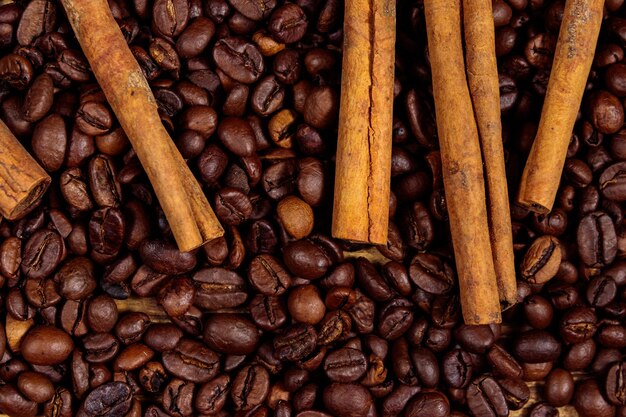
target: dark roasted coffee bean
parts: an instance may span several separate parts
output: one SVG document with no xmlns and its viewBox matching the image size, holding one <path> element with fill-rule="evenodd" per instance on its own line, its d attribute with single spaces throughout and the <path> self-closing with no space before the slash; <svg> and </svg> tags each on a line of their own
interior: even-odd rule
<svg viewBox="0 0 626 417">
<path fill-rule="evenodd" d="M 188 339 L 182 339 L 174 349 L 163 354 L 163 363 L 168 372 L 184 380 L 199 383 L 206 382 L 214 377 L 219 371 L 220 364 L 217 354 L 199 342 Z"/>
<path fill-rule="evenodd" d="M 559 368 L 556 368 L 551 371 L 546 380 L 546 383 L 544 387 L 544 397 L 549 404 L 554 407 L 560 407 L 569 404 L 574 394 L 574 381 L 570 372 Z"/>
<path fill-rule="evenodd" d="M 552 361 L 556 359 L 560 355 L 561 347 L 557 340 L 549 332 L 541 330 L 529 330 L 518 335 L 515 340 L 513 347 L 513 351 L 514 355 L 524 362 L 533 363 L 538 363 Z"/>
<path fill-rule="evenodd" d="M 51 114 L 37 124 L 33 133 L 31 144 L 34 155 L 46 170 L 50 172 L 56 171 L 60 169 L 64 161 L 67 147 L 67 135 L 65 123 L 62 117 L 57 114 Z"/>
<path fill-rule="evenodd" d="M 576 410 L 581 416 L 608 415 L 615 415 L 615 406 L 608 402 L 605 398 L 597 382 L 593 379 L 587 379 L 577 384 L 574 396 L 573 404 Z"/>
<path fill-rule="evenodd" d="M 271 35 L 278 41 L 282 43 L 294 43 L 300 40 L 304 35 L 307 29 L 308 22 L 305 13 L 297 4 L 291 3 L 287 3 L 275 9 L 270 17 L 268 24 L 268 28 Z"/>
<path fill-rule="evenodd" d="M 515 358 L 502 347 L 498 344 L 494 344 L 487 354 L 487 359 L 491 365 L 495 373 L 500 376 L 513 379 L 522 377 L 522 368 Z"/>
<path fill-rule="evenodd" d="M 229 76 L 236 80 L 245 84 L 251 84 L 258 80 L 264 70 L 264 62 L 261 54 L 255 45 L 247 42 L 241 38 L 233 37 L 223 38 L 217 41 L 213 50 L 213 58 L 220 69 Z"/>
<path fill-rule="evenodd" d="M 153 270 L 160 273 L 172 275 L 182 274 L 190 271 L 196 266 L 196 258 L 194 254 L 190 253 L 181 252 L 171 243 L 159 240 L 148 239 L 143 242 L 139 248 L 139 252 L 143 262 Z"/>
<path fill-rule="evenodd" d="M 251 321 L 242 315 L 234 314 L 212 314 L 207 320 L 204 327 L 204 342 L 211 348 L 221 353 L 226 353 L 238 355 L 244 355 L 252 353 L 258 345 L 260 336 L 258 330 Z"/>
<path fill-rule="evenodd" d="M 230 387 L 230 377 L 225 374 L 221 374 L 210 381 L 200 386 L 194 400 L 194 404 L 197 411 L 203 414 L 212 414 L 219 413 L 224 407 L 227 400 Z"/>
<path fill-rule="evenodd" d="M 111 382 L 100 386 L 88 394 L 81 406 L 82 411 L 88 416 L 99 416 L 103 415 L 112 416 L 123 416 L 131 409 L 132 396 L 131 387 L 123 382 Z"/>
<path fill-rule="evenodd" d="M 368 364 L 367 360 L 364 354 L 359 350 L 348 348 L 342 348 L 331 353 L 325 358 L 323 366 L 325 372 L 329 379 L 335 382 L 353 382 L 361 378 L 367 370 Z"/>
<path fill-rule="evenodd" d="M 409 417 L 425 417 L 429 416 L 436 417 L 446 417 L 450 416 L 450 406 L 449 401 L 446 396 L 439 392 L 422 392 L 414 396 L 408 403 L 404 412 L 404 416 Z"/>
<path fill-rule="evenodd" d="M 34 80 L 27 93 L 24 99 L 23 107 L 24 119 L 30 122 L 35 122 L 43 118 L 51 108 L 53 103 L 54 85 L 51 77 L 47 74 L 43 73 Z"/>
<path fill-rule="evenodd" d="M 114 358 L 119 349 L 119 342 L 114 336 L 108 333 L 93 333 L 83 337 L 83 345 L 85 353 L 85 359 L 91 363 L 102 363 L 107 362 Z"/>
<path fill-rule="evenodd" d="M 597 316 L 591 308 L 583 307 L 574 307 L 565 313 L 561 320 L 560 327 L 560 334 L 564 341 L 571 344 L 580 343 L 591 338 L 594 334 L 597 328 Z"/>
<path fill-rule="evenodd" d="M 281 334 L 275 337 L 273 344 L 275 349 L 275 356 L 281 360 L 297 361 L 304 358 L 312 353 L 315 349 L 317 342 L 317 333 L 312 326 L 303 324 L 298 324 L 287 329 Z"/>
<path fill-rule="evenodd" d="M 615 227 L 611 218 L 606 214 L 602 212 L 594 212 L 585 216 L 581 221 L 577 230 L 577 235 L 578 251 L 582 260 L 587 266 L 594 267 L 602 267 L 611 263 L 616 255 L 617 247 Z"/>
<path fill-rule="evenodd" d="M 0 409 L 9 415 L 20 416 L 33 416 L 37 415 L 37 403 L 24 397 L 10 384 L 7 384 L 0 386 Z"/>
<path fill-rule="evenodd" d="M 618 162 L 618 163 L 611 165 L 604 170 L 601 175 L 599 181 L 599 186 L 603 196 L 610 200 L 620 202 L 626 200 L 625 181 L 626 163 L 622 162 Z"/>
<path fill-rule="evenodd" d="M 478 378 L 472 382 L 467 391 L 467 403 L 470 410 L 474 416 L 507 416 L 509 411 L 503 390 L 497 382 L 493 378 L 486 376 Z"/>
<path fill-rule="evenodd" d="M 371 405 L 373 400 L 368 390 L 361 385 L 351 384 L 334 383 L 324 388 L 323 397 L 324 404 L 327 410 L 337 417 L 364 417 L 368 415 L 368 411 Z"/>
<path fill-rule="evenodd" d="M 240 370 L 232 382 L 230 396 L 237 410 L 249 410 L 254 408 L 263 402 L 269 394 L 270 384 L 270 377 L 268 372 L 264 367 L 257 365 L 248 365 Z"/>
<path fill-rule="evenodd" d="M 522 262 L 521 269 L 522 277 L 529 282 L 535 284 L 541 284 L 546 282 L 553 278 L 556 274 L 561 261 L 561 252 L 558 240 L 554 237 L 550 236 L 542 236 L 533 242 L 526 253 Z"/>
<path fill-rule="evenodd" d="M 154 2 L 152 13 L 152 20 L 155 27 L 162 35 L 169 37 L 180 35 L 187 25 L 189 18 L 189 5 L 187 1 L 177 0 L 158 0 Z"/>
<path fill-rule="evenodd" d="M 51 274 L 60 262 L 65 253 L 65 246 L 63 240 L 59 234 L 51 230 L 41 229 L 33 234 L 26 243 L 23 250 L 21 268 L 26 277 L 37 279 L 43 278 Z"/>
<path fill-rule="evenodd" d="M 50 326 L 36 326 L 29 330 L 21 341 L 20 348 L 23 358 L 32 364 L 39 365 L 56 365 L 62 363 L 69 355 L 74 348 L 74 344 L 70 336 L 61 330 Z"/>
</svg>

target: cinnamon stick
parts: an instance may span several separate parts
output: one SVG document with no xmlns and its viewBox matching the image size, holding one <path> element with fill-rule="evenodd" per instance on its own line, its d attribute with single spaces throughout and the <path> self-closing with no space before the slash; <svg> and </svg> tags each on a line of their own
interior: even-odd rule
<svg viewBox="0 0 626 417">
<path fill-rule="evenodd" d="M 591 66 L 602 21 L 604 0 L 566 0 L 565 6 L 553 63 L 537 134 L 526 163 L 519 190 L 518 201 L 533 211 L 543 214 L 551 211 L 559 185 L 569 143 Z"/>
<path fill-rule="evenodd" d="M 115 20 L 112 16 L 106 0 L 61 0 L 70 23 L 95 76 L 107 99 L 129 139 L 150 180 L 168 221 L 180 251 L 189 251 L 223 234 L 223 230 L 199 185 L 176 148 L 160 120 L 155 99 Z"/>
<path fill-rule="evenodd" d="M 343 58 L 336 168 L 332 233 L 334 237 L 350 240 L 378 244 L 387 244 L 390 184 L 392 137 L 395 40 L 395 0 L 346 0 L 345 5 Z"/>
<path fill-rule="evenodd" d="M 507 308 L 516 303 L 517 292 L 508 189 L 505 167 L 500 109 L 499 82 L 495 46 L 495 33 L 493 19 L 492 0 L 463 0 L 463 13 L 467 74 L 474 112 L 479 133 L 480 143 L 485 170 L 490 235 L 492 252 L 500 299 L 503 308 Z"/>
<path fill-rule="evenodd" d="M 461 0 L 425 0 L 424 5 L 438 133 L 441 151 L 443 178 L 460 291 L 463 316 L 466 324 L 483 324 L 501 322 L 501 316 L 498 292 L 489 234 L 481 153 L 477 128 L 465 72 L 461 28 Z"/>
<path fill-rule="evenodd" d="M 15 220 L 24 216 L 34 208 L 50 185 L 51 179 L 45 171 L 27 151 L 4 123 L 0 120 L 0 215 L 10 220 Z"/>
</svg>

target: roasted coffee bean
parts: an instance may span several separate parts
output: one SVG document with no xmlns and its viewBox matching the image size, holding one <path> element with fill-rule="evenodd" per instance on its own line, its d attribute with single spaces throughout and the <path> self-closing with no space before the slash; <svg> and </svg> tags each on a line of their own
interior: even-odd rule
<svg viewBox="0 0 626 417">
<path fill-rule="evenodd" d="M 428 416 L 439 417 L 446 417 L 450 415 L 450 406 L 449 401 L 446 396 L 439 392 L 422 392 L 414 396 L 408 403 L 403 414 L 408 417 L 424 417 Z"/>
<path fill-rule="evenodd" d="M 487 376 L 476 378 L 469 386 L 467 392 L 467 403 L 469 408 L 473 415 L 478 416 L 507 416 L 509 411 L 506 401 L 504 393 L 498 382 L 491 377 Z"/>
<path fill-rule="evenodd" d="M 220 268 L 206 268 L 198 271 L 193 275 L 193 281 L 195 288 L 195 293 L 193 303 L 197 306 L 205 309 L 214 310 L 225 308 L 237 307 L 245 302 L 247 298 L 246 288 L 244 280 L 237 273 Z"/>
<path fill-rule="evenodd" d="M 88 416 L 98 416 L 102 415 L 119 416 L 124 415 L 131 409 L 132 396 L 131 387 L 125 383 L 119 382 L 111 382 L 100 386 L 88 394 L 81 406 L 81 410 Z"/>
<path fill-rule="evenodd" d="M 319 278 L 326 273 L 329 268 L 336 262 L 341 260 L 342 256 L 341 252 L 336 250 L 331 241 L 310 238 L 308 239 L 295 241 L 288 244 L 284 249 L 284 260 L 287 267 L 291 272 L 300 277 L 307 279 L 315 279 Z"/>
<path fill-rule="evenodd" d="M 52 114 L 39 122 L 35 127 L 31 143 L 34 155 L 46 170 L 50 172 L 56 171 L 60 169 L 65 158 L 67 146 L 67 135 L 65 122 L 62 117 L 57 114 Z"/>
<path fill-rule="evenodd" d="M 203 414 L 210 414 L 219 413 L 224 407 L 228 398 L 228 395 L 231 384 L 230 377 L 225 374 L 221 374 L 210 381 L 200 386 L 194 400 L 194 404 L 197 411 Z"/>
<path fill-rule="evenodd" d="M 91 363 L 103 363 L 109 361 L 115 357 L 119 350 L 119 342 L 112 334 L 106 333 L 93 333 L 83 337 L 83 345 L 85 353 L 85 359 Z"/>
<path fill-rule="evenodd" d="M 584 307 L 574 307 L 566 312 L 561 320 L 560 327 L 560 334 L 564 341 L 571 344 L 580 343 L 592 337 L 597 329 L 597 317 L 592 309 Z"/>
<path fill-rule="evenodd" d="M 10 384 L 6 384 L 1 386 L 0 387 L 0 408 L 6 413 L 10 415 L 21 416 L 33 416 L 37 415 L 37 403 L 24 397 Z"/>
<path fill-rule="evenodd" d="M 74 347 L 74 343 L 71 337 L 61 330 L 51 326 L 45 326 L 43 325 L 34 327 L 27 332 L 20 344 L 20 351 L 24 359 L 35 365 L 56 365 L 62 363 L 70 354 Z"/>
<path fill-rule="evenodd" d="M 144 263 L 153 270 L 160 273 L 171 275 L 176 275 L 185 273 L 191 271 L 196 265 L 196 258 L 194 254 L 190 253 L 180 252 L 173 244 L 164 241 L 147 239 L 141 245 L 139 249 L 139 253 Z"/>
<path fill-rule="evenodd" d="M 35 122 L 43 118 L 51 108 L 53 104 L 54 85 L 51 77 L 44 73 L 35 78 L 24 99 L 23 107 L 24 119 L 30 122 Z"/>
<path fill-rule="evenodd" d="M 409 275 L 411 279 L 418 287 L 427 292 L 433 294 L 445 294 L 451 291 L 454 285 L 455 275 L 450 265 L 444 259 L 431 254 L 422 253 L 417 255 L 412 259 L 409 271 Z"/>
<path fill-rule="evenodd" d="M 357 417 L 364 417 L 368 415 L 368 411 L 373 401 L 371 395 L 367 389 L 360 385 L 352 384 L 334 383 L 325 387 L 323 393 L 323 402 L 328 411 L 339 417 L 346 417 L 350 416 Z"/>
<path fill-rule="evenodd" d="M 193 415 L 193 398 L 195 385 L 192 383 L 178 379 L 172 379 L 163 392 L 162 402 L 165 410 L 170 415 L 183 417 L 188 417 Z"/>
<path fill-rule="evenodd" d="M 274 339 L 275 356 L 281 360 L 297 361 L 304 358 L 312 353 L 315 349 L 317 342 L 317 333 L 312 326 L 303 324 L 298 324 L 287 329 L 281 334 Z"/>
<path fill-rule="evenodd" d="M 219 358 L 217 354 L 199 342 L 188 339 L 182 339 L 173 350 L 164 353 L 162 358 L 163 364 L 168 372 L 183 380 L 200 383 L 206 382 L 219 373 Z"/>
<path fill-rule="evenodd" d="M 571 374 L 568 371 L 558 368 L 551 371 L 546 380 L 546 383 L 544 387 L 544 397 L 549 404 L 554 407 L 560 407 L 569 404 L 574 394 L 574 381 Z"/>
<path fill-rule="evenodd" d="M 577 234 L 578 251 L 582 261 L 588 266 L 593 267 L 601 267 L 610 264 L 616 256 L 617 247 L 615 227 L 611 218 L 606 214 L 602 212 L 594 212 L 585 216 L 578 225 Z"/>
<path fill-rule="evenodd" d="M 558 240 L 551 236 L 542 236 L 533 242 L 526 253 L 522 262 L 521 269 L 522 277 L 530 283 L 538 284 L 542 284 L 553 278 L 556 274 L 560 265 L 562 256 Z"/>
<path fill-rule="evenodd" d="M 271 35 L 278 41 L 284 43 L 293 43 L 299 41 L 304 35 L 307 29 L 308 22 L 305 13 L 297 4 L 288 3 L 275 9 L 270 17 L 268 24 L 268 28 Z"/>
<path fill-rule="evenodd" d="M 529 330 L 518 335 L 515 340 L 513 348 L 514 355 L 524 362 L 533 363 L 537 363 L 553 361 L 560 355 L 561 350 L 561 346 L 553 335 L 546 331 L 540 330 Z"/>
<path fill-rule="evenodd" d="M 187 1 L 173 0 L 156 0 L 154 3 L 152 13 L 152 21 L 157 30 L 163 35 L 168 37 L 177 36 L 184 30 L 188 22 L 189 16 L 189 6 Z"/>
<path fill-rule="evenodd" d="M 227 353 L 237 355 L 244 355 L 252 353 L 258 345 L 260 336 L 258 330 L 251 321 L 242 315 L 236 314 L 215 314 L 210 316 L 205 323 L 204 330 L 204 342 L 211 348 L 221 353 Z"/>
<path fill-rule="evenodd" d="M 295 321 L 314 325 L 320 322 L 323 318 L 326 312 L 326 307 L 316 287 L 312 285 L 303 285 L 293 288 L 290 292 L 287 301 L 287 306 L 290 314 Z"/>
<path fill-rule="evenodd" d="M 93 264 L 89 259 L 82 257 L 78 257 L 69 260 L 62 265 L 57 272 L 54 277 L 60 295 L 68 299 L 77 301 L 85 298 L 92 294 L 96 288 L 97 284 L 94 274 L 94 268 Z M 115 321 L 116 317 L 112 319 Z"/>
<path fill-rule="evenodd" d="M 577 384 L 574 396 L 573 404 L 577 412 L 582 416 L 605 415 L 615 415 L 615 406 L 608 402 L 605 398 L 597 382 L 592 379 L 586 379 Z"/>
<path fill-rule="evenodd" d="M 323 368 L 328 378 L 335 382 L 340 382 L 344 383 L 357 381 L 364 375 L 368 367 L 368 363 L 366 357 L 360 350 L 349 348 L 343 348 L 330 353 L 324 360 Z"/>
<path fill-rule="evenodd" d="M 130 312 L 120 317 L 115 326 L 115 335 L 123 344 L 130 344 L 139 341 L 150 324 L 150 318 L 146 313 L 138 312 Z"/>
<path fill-rule="evenodd" d="M 258 80 L 264 70 L 264 61 L 261 54 L 255 45 L 237 37 L 231 37 L 227 38 L 223 38 L 216 42 L 213 52 L 213 58 L 220 69 L 229 76 L 236 80 L 245 84 L 251 84 Z"/>
<path fill-rule="evenodd" d="M 248 365 L 240 370 L 233 380 L 230 393 L 231 398 L 237 410 L 249 410 L 254 408 L 263 402 L 269 394 L 270 384 L 269 373 L 264 367 L 257 365 Z"/>
<path fill-rule="evenodd" d="M 522 368 L 515 358 L 502 347 L 498 344 L 494 344 L 487 354 L 487 358 L 495 373 L 500 376 L 513 379 L 522 377 Z"/>
</svg>

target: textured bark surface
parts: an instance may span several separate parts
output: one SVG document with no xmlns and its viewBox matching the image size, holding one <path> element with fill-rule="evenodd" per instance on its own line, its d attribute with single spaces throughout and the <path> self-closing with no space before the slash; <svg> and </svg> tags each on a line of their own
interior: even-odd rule
<svg viewBox="0 0 626 417">
<path fill-rule="evenodd" d="M 552 208 L 559 185 L 569 143 L 591 66 L 602 21 L 604 0 L 567 0 L 555 52 L 554 59 L 537 134 L 528 157 L 519 190 L 518 201 L 532 210 L 541 213 L 548 213 Z"/>
<path fill-rule="evenodd" d="M 189 251 L 223 234 L 223 230 L 199 185 L 176 148 L 160 120 L 155 99 L 117 24 L 113 18 L 106 0 L 61 0 L 78 40 L 95 76 L 107 99 L 129 139 L 156 193 L 180 250 Z"/>
<path fill-rule="evenodd" d="M 379 244 L 387 244 L 391 162 L 393 109 L 394 64 L 395 42 L 395 2 L 388 0 L 349 0 L 345 2 L 344 40 L 338 140 L 333 220 L 333 236 L 344 239 Z"/>
<path fill-rule="evenodd" d="M 500 299 L 503 308 L 507 308 L 516 303 L 517 293 L 508 189 L 503 149 L 498 70 L 497 68 L 492 4 L 491 0 L 463 0 L 463 13 L 468 81 L 477 124 L 485 169 L 490 236 Z"/>
<path fill-rule="evenodd" d="M 487 209 L 480 144 L 466 76 L 461 33 L 461 0 L 425 0 L 424 5 L 433 84 L 433 89 L 445 191 L 461 297 L 461 302 L 464 320 L 468 324 L 496 323 L 501 321 L 500 304 L 489 234 Z"/>
<path fill-rule="evenodd" d="M 44 170 L 25 149 L 4 123 L 0 120 L 0 216 L 13 220 L 18 219 L 27 214 L 30 210 L 40 199 L 49 186 L 51 179 Z"/>
</svg>

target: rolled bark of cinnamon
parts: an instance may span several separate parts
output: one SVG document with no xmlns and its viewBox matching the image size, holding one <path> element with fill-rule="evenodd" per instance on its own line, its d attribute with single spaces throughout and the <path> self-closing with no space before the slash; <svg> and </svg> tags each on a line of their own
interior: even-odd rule
<svg viewBox="0 0 626 417">
<path fill-rule="evenodd" d="M 501 313 L 489 233 L 481 152 L 476 124 L 466 77 L 461 32 L 461 0 L 425 0 L 424 4 L 437 124 L 441 153 L 444 184 L 464 319 L 467 324 L 478 324 L 497 323 L 501 321 Z"/>
<path fill-rule="evenodd" d="M 98 82 L 139 158 L 160 202 L 180 251 L 189 251 L 213 239 L 223 235 L 223 230 L 204 194 L 163 126 L 159 116 L 156 101 L 142 72 L 111 13 L 106 0 L 61 0 L 76 36 Z"/>
<path fill-rule="evenodd" d="M 467 73 L 470 91 L 479 134 L 485 171 L 487 191 L 487 204 L 491 244 L 500 300 L 504 309 L 516 304 L 517 294 L 509 200 L 503 148 L 498 71 L 496 58 L 492 0 L 463 0 L 463 11 Z"/>
<path fill-rule="evenodd" d="M 604 0 L 566 0 L 564 12 L 537 134 L 526 163 L 519 189 L 518 199 L 519 203 L 538 213 L 546 213 L 551 211 L 557 192 L 570 140 L 592 63 L 603 15 Z"/>
<path fill-rule="evenodd" d="M 0 220 L 3 216 L 9 220 L 16 220 L 28 214 L 38 203 L 52 181 L 45 171 L 27 151 L 4 123 L 0 120 Z"/>
<path fill-rule="evenodd" d="M 332 232 L 334 237 L 350 240 L 378 244 L 387 244 L 388 227 L 392 139 L 395 37 L 395 0 L 345 0 L 344 40 L 340 105 Z"/>
</svg>

